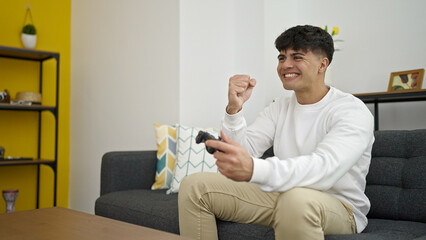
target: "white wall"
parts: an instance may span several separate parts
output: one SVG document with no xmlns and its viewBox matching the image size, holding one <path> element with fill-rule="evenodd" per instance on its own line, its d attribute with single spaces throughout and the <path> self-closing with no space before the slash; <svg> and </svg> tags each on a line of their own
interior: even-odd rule
<svg viewBox="0 0 426 240">
<path fill-rule="evenodd" d="M 421 53 L 426 52 L 426 27 L 424 23 L 426 18 L 423 12 L 426 8 L 426 2 L 422 0 L 405 1 L 401 0 L 371 0 L 349 1 L 327 0 L 322 1 L 312 0 L 249 0 L 245 1 L 231 0 L 180 0 L 180 7 L 180 75 L 181 82 L 180 113 L 180 121 L 184 124 L 202 126 L 218 126 L 227 98 L 227 82 L 230 76 L 239 73 L 246 73 L 256 78 L 258 82 L 252 97 L 243 109 L 249 123 L 253 121 L 261 109 L 276 97 L 290 92 L 284 90 L 276 72 L 277 52 L 274 46 L 275 38 L 289 27 L 301 24 L 308 24 L 320 26 L 340 26 L 339 37 L 345 41 L 339 45 L 343 50 L 335 53 L 331 68 L 333 86 L 350 93 L 382 92 L 387 90 L 390 73 L 409 69 L 426 68 L 426 58 Z M 411 103 L 380 104 L 380 129 L 413 129 L 426 127 L 426 102 L 409 102 Z M 210 99 L 208 103 L 203 99 Z"/>
<path fill-rule="evenodd" d="M 70 208 L 93 213 L 94 203 L 100 192 L 100 168 L 102 155 L 108 151 L 127 150 L 156 149 L 153 125 L 154 122 L 167 123 L 178 123 L 179 103 L 179 2 L 174 0 L 128 0 L 124 1 L 108 0 L 73 0 L 71 12 L 71 60 L 70 153 Z"/>
<path fill-rule="evenodd" d="M 343 50 L 335 53 L 331 66 L 334 86 L 344 91 L 352 93 L 383 92 L 387 90 L 389 80 L 391 72 L 422 68 L 426 68 L 426 43 L 426 16 L 424 12 L 426 8 L 426 1 L 422 0 L 378 0 L 374 1 L 366 0 L 351 1 L 325 0 L 320 1 L 312 0 L 289 0 L 285 1 L 277 0 L 265 0 L 265 37 L 271 39 L 265 40 L 265 69 L 269 66 L 276 64 L 276 50 L 268 47 L 283 30 L 298 24 L 308 24 L 320 26 L 339 26 L 340 30 L 339 37 L 345 41 L 341 44 Z M 408 103 L 386 103 L 380 105 L 380 129 L 407 129 L 426 128 L 426 102 L 410 102 Z M 279 95 L 282 91 L 272 83 L 267 90 L 275 95 Z M 270 72 L 265 70 L 267 79 L 277 78 L 275 72 Z M 422 83 L 424 89 L 426 84 Z"/>
<path fill-rule="evenodd" d="M 259 111 L 274 98 L 287 93 L 283 89 L 276 72 L 277 52 L 274 46 L 274 39 L 287 28 L 299 24 L 340 26 L 340 37 L 344 40 L 343 51 L 336 53 L 332 64 L 334 85 L 342 90 L 353 93 L 386 91 L 391 72 L 425 67 L 426 17 L 426 0 L 360 0 L 356 1 L 342 0 L 247 0 L 243 1 L 235 0 L 123 0 L 72 0 L 71 23 L 71 115 L 70 208 L 93 213 L 94 201 L 99 196 L 101 156 L 106 152 L 116 150 L 142 150 L 155 149 L 153 122 L 168 123 L 178 123 L 196 126 L 219 126 L 227 100 L 228 77 L 238 73 L 246 73 L 256 78 L 258 82 L 252 97 L 244 107 L 248 122 L 252 122 Z M 381 108 L 381 129 L 403 129 L 426 128 L 426 102 L 384 104 Z"/>
<path fill-rule="evenodd" d="M 246 74 L 263 81 L 263 0 L 248 0 L 244 1 L 232 0 L 180 0 L 180 74 L 181 84 L 180 95 L 180 120 L 182 124 L 205 127 L 219 127 L 227 102 L 227 95 L 228 79 L 235 74 Z M 260 81 L 253 94 L 253 99 L 247 105 L 246 115 L 249 122 L 255 118 L 260 109 L 264 107 L 263 103 L 265 83 Z"/>
</svg>

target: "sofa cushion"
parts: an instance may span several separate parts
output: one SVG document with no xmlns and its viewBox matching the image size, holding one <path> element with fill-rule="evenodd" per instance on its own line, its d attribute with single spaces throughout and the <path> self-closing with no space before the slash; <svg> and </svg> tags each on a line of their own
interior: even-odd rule
<svg viewBox="0 0 426 240">
<path fill-rule="evenodd" d="M 165 190 L 158 190 L 139 189 L 135 190 L 130 190 L 113 192 L 103 195 L 96 200 L 95 207 L 95 214 L 101 216 L 123 221 L 156 229 L 175 233 L 179 233 L 178 216 L 178 209 L 177 194 L 168 195 Z"/>
<path fill-rule="evenodd" d="M 176 161 L 176 127 L 173 125 L 165 125 L 154 123 L 155 129 L 154 127 L 156 137 L 157 153 L 157 163 L 156 168 L 155 181 L 152 187 L 153 190 L 164 189 L 170 188 Z"/>
<path fill-rule="evenodd" d="M 217 137 L 218 135 L 218 129 L 214 128 L 208 128 L 190 127 L 181 125 L 177 125 L 177 150 L 176 154 L 177 156 L 175 168 L 173 175 L 173 178 L 171 183 L 171 187 L 168 191 L 168 193 L 174 193 L 178 192 L 180 185 L 181 181 L 188 175 L 195 173 L 202 172 L 218 172 L 216 164 L 216 160 L 212 155 L 207 152 L 204 143 L 196 144 L 195 139 L 201 129 L 202 130 L 206 131 Z"/>
<path fill-rule="evenodd" d="M 220 240 L 275 240 L 274 232 L 273 228 L 252 224 L 246 224 L 240 223 L 228 222 L 217 220 L 218 236 Z"/>
<path fill-rule="evenodd" d="M 426 239 L 426 224 L 417 222 L 407 221 L 401 221 L 378 219 L 370 219 L 367 227 L 362 234 L 334 235 L 329 235 L 325 236 L 325 240 L 372 240 L 370 239 L 379 240 L 386 240 L 390 239 L 397 240 L 403 240 Z M 274 240 L 274 231 L 272 228 L 256 225 L 217 221 L 219 239 L 224 240 Z"/>
<path fill-rule="evenodd" d="M 369 218 L 381 218 L 399 220 L 409 220 L 413 221 L 426 222 L 426 130 L 416 130 L 412 131 L 381 131 L 375 133 L 376 140 L 373 146 L 372 157 L 370 169 L 367 179 L 366 194 L 370 200 L 371 204 L 371 209 L 368 215 Z"/>
<path fill-rule="evenodd" d="M 397 240 L 403 240 L 426 239 L 426 223 L 415 222 L 409 221 L 401 221 L 381 219 L 369 219 L 369 223 L 365 229 L 362 234 L 352 235 L 329 235 L 324 239 L 329 240 L 339 239 L 348 240 L 356 239 L 363 240 L 369 239 L 380 240 L 386 240 L 390 239 Z"/>
</svg>

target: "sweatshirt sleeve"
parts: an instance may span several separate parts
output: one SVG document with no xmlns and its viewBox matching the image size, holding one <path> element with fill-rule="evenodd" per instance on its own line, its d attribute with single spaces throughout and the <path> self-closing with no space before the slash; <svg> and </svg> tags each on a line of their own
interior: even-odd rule
<svg viewBox="0 0 426 240">
<path fill-rule="evenodd" d="M 329 190 L 342 176 L 346 174 L 363 155 L 374 140 L 373 120 L 372 116 L 368 110 L 361 107 L 356 108 L 343 106 L 330 117 L 328 132 L 320 142 L 312 153 L 308 155 L 303 155 L 286 159 L 279 159 L 276 157 L 272 157 L 265 160 L 254 158 L 254 170 L 251 182 L 257 183 L 263 191 L 276 191 L 283 192 L 295 187 L 307 187 L 319 190 Z"/>
<path fill-rule="evenodd" d="M 260 113 L 253 124 L 248 127 L 247 126 L 242 110 L 236 114 L 230 115 L 226 113 L 222 121 L 222 130 L 224 130 L 225 134 L 235 141 L 242 145 L 252 157 L 258 157 L 262 156 L 264 152 L 272 146 L 275 133 L 276 121 L 277 117 L 276 116 L 277 108 L 279 108 L 275 102 L 273 102 Z"/>
</svg>

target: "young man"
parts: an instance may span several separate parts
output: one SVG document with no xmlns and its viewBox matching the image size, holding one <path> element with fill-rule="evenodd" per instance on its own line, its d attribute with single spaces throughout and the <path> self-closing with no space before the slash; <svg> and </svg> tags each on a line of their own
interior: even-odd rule
<svg viewBox="0 0 426 240">
<path fill-rule="evenodd" d="M 373 117 L 364 104 L 354 96 L 325 85 L 324 76 L 327 68 L 331 62 L 334 50 L 332 37 L 321 28 L 310 26 L 297 26 L 287 30 L 276 39 L 275 45 L 279 52 L 277 72 L 285 89 L 294 91 L 291 96 L 282 98 L 272 103 L 263 111 L 252 125 L 247 128 L 242 111 L 243 105 L 249 98 L 256 84 L 256 80 L 246 75 L 237 75 L 230 78 L 228 101 L 221 134 L 223 141 L 207 141 L 205 145 L 220 150 L 214 153 L 220 174 L 208 173 L 193 174 L 185 178 L 180 187 L 179 198 L 180 234 L 198 239 L 217 239 L 216 218 L 226 221 L 258 224 L 273 227 L 276 239 L 323 239 L 326 234 L 349 234 L 363 231 L 367 224 L 366 216 L 370 206 L 369 201 L 364 192 L 374 139 L 373 130 Z M 275 156 L 265 160 L 258 158 L 273 145 Z"/>
</svg>

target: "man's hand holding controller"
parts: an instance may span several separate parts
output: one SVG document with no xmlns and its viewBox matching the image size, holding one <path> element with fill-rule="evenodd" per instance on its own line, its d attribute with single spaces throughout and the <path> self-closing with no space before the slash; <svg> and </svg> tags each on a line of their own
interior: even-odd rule
<svg viewBox="0 0 426 240">
<path fill-rule="evenodd" d="M 197 136 L 196 136 L 195 140 L 197 144 L 204 143 L 208 140 L 219 140 L 220 142 L 221 138 L 219 137 L 217 138 L 210 134 L 210 133 L 200 130 Z M 214 154 L 214 152 L 219 151 L 216 149 L 211 147 L 207 147 L 206 145 L 206 149 L 210 154 Z"/>
</svg>

